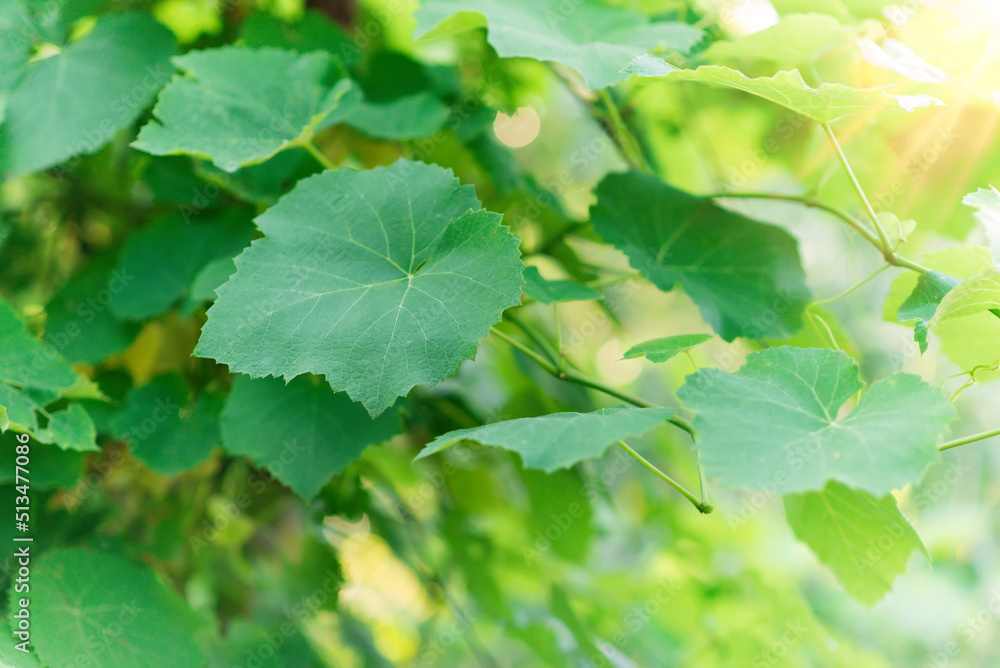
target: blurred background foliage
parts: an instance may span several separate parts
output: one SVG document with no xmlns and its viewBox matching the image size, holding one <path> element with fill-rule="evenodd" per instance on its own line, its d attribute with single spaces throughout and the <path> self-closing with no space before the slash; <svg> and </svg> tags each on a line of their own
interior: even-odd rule
<svg viewBox="0 0 1000 668">
<path fill-rule="evenodd" d="M 788 528 L 778 496 L 715 492 L 716 513 L 703 517 L 621 451 L 551 475 L 523 470 L 516 455 L 466 445 L 413 464 L 412 457 L 436 433 L 502 419 L 615 405 L 614 401 L 553 379 L 510 348 L 486 343 L 452 380 L 411 393 L 404 411 L 405 433 L 365 452 L 306 502 L 247 458 L 222 453 L 211 415 L 183 436 L 206 451 L 167 476 L 129 454 L 127 409 L 150 380 L 171 385 L 184 408 L 229 386 L 226 374 L 211 361 L 190 357 L 204 316 L 203 296 L 188 283 L 177 296 L 191 302 L 140 323 L 125 323 L 97 305 L 103 336 L 58 347 L 110 400 L 85 403 L 100 432 L 101 453 L 65 452 L 39 444 L 33 454 L 36 551 L 77 544 L 121 552 L 149 565 L 180 592 L 204 623 L 198 640 L 212 666 L 772 666 L 995 665 L 1000 663 L 1000 489 L 996 449 L 984 442 L 949 453 L 921 484 L 898 491 L 897 499 L 928 547 L 933 565 L 918 554 L 884 600 L 869 608 L 854 601 Z M 375 101 L 428 92 L 447 115 L 441 129 L 422 139 L 380 140 L 343 125 L 322 133 L 318 144 L 338 164 L 368 168 L 408 157 L 449 166 L 521 239 L 527 263 L 581 281 L 630 271 L 623 257 L 579 227 L 602 175 L 625 167 L 588 90 L 571 70 L 530 60 L 496 58 L 481 29 L 413 41 L 413 0 L 308 3 L 297 0 L 138 0 L 107 3 L 151 11 L 187 50 L 234 42 L 333 51 Z M 695 24 L 734 44 L 789 13 L 815 11 L 831 15 L 850 36 L 811 55 L 804 74 L 857 87 L 891 86 L 894 94 L 931 93 L 948 106 L 852 117 L 837 128 L 855 170 L 878 210 L 916 223 L 903 246 L 910 257 L 986 241 L 962 197 L 1000 179 L 996 134 L 1000 117 L 1000 8 L 992 1 L 614 0 L 614 4 Z M 0 289 L 36 333 L 60 333 L 60 315 L 94 293 L 86 278 L 117 264 L 134 230 L 179 212 L 245 223 L 319 166 L 301 150 L 222 179 L 210 164 L 184 157 L 155 158 L 128 148 L 136 130 L 128 128 L 101 150 L 54 169 L 4 182 L 0 215 Z M 807 193 L 855 212 L 860 208 L 821 131 L 791 112 L 737 92 L 681 83 L 666 86 L 634 79 L 611 90 L 656 171 L 669 183 L 696 193 L 760 191 Z M 709 330 L 687 296 L 622 279 L 603 286 L 605 301 L 560 305 L 561 333 L 573 363 L 607 381 L 668 405 L 692 367 L 683 355 L 661 366 L 621 358 L 627 348 L 646 339 Z M 908 329 L 882 316 L 897 271 L 888 271 L 839 301 L 816 309 L 869 378 L 907 370 L 954 391 L 964 382 L 950 375 L 998 361 L 996 344 L 975 345 L 953 326 L 920 357 Z M 798 239 L 814 295 L 839 295 L 878 268 L 879 259 L 857 236 L 817 211 L 774 202 L 734 201 L 732 207 L 787 228 Z M 691 443 L 665 427 L 636 442 L 637 449 L 685 482 L 698 481 Z M 994 426 L 1000 394 L 988 370 L 962 396 L 963 423 L 969 430 Z M 758 343 L 714 340 L 692 352 L 696 364 L 734 370 Z M 713 56 L 705 41 L 690 58 L 737 64 L 750 75 L 772 75 L 777 63 L 739 48 Z M 905 44 L 924 64 L 874 65 L 869 45 L 891 38 Z M 66 24 L 81 35 L 106 4 L 63 2 Z M 551 306 L 523 306 L 519 316 L 555 336 Z M 825 334 L 808 325 L 791 343 L 826 347 Z M 5 456 L 0 493 L 13 497 L 12 471 Z"/>
</svg>

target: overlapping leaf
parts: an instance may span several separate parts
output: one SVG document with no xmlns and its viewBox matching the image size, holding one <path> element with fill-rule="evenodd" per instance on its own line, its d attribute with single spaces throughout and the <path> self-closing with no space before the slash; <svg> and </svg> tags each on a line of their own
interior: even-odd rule
<svg viewBox="0 0 1000 668">
<path fill-rule="evenodd" d="M 561 280 L 550 280 L 543 278 L 536 267 L 530 266 L 524 270 L 525 285 L 524 290 L 525 294 L 539 302 L 547 304 L 585 300 L 596 300 L 604 298 L 602 293 L 588 286 L 573 281 Z"/>
<path fill-rule="evenodd" d="M 148 569 L 112 552 L 76 548 L 49 550 L 38 561 L 32 574 L 31 600 L 32 644 L 45 666 L 77 666 L 85 656 L 96 665 L 165 667 L 203 665 L 204 657 L 195 637 L 204 627 L 204 623 L 177 594 L 169 589 Z"/>
<path fill-rule="evenodd" d="M 87 35 L 65 47 L 56 55 L 31 63 L 9 97 L 6 107 L 6 119 L 0 127 L 0 172 L 22 174 L 56 165 L 73 156 L 94 153 L 112 139 L 115 133 L 133 122 L 152 100 L 171 74 L 168 58 L 174 53 L 173 38 L 167 30 L 146 15 L 123 13 L 102 17 Z"/>
<path fill-rule="evenodd" d="M 921 273 L 911 294 L 898 309 L 897 319 L 901 322 L 916 320 L 914 328 L 914 340 L 918 343 L 921 353 L 925 353 L 928 345 L 928 324 L 933 318 L 942 300 L 961 280 L 936 271 L 930 271 L 925 273 Z"/>
<path fill-rule="evenodd" d="M 988 311 L 1000 318 L 1000 270 L 992 268 L 985 272 L 967 280 L 963 281 L 953 288 L 942 298 L 930 324 L 931 329 L 939 323 L 954 319 L 972 316 Z"/>
<path fill-rule="evenodd" d="M 826 83 L 814 88 L 806 84 L 798 70 L 782 71 L 772 76 L 751 78 L 734 69 L 715 65 L 706 65 L 692 70 L 678 69 L 655 57 L 644 54 L 627 66 L 623 72 L 644 77 L 659 77 L 672 81 L 695 81 L 740 90 L 768 100 L 805 116 L 819 123 L 829 123 L 857 113 L 888 108 L 902 109 L 912 112 L 915 108 L 942 103 L 927 95 L 905 96 L 892 96 L 880 89 L 857 89 L 835 83 Z"/>
<path fill-rule="evenodd" d="M 343 390 L 377 416 L 417 383 L 435 384 L 455 371 L 462 360 L 473 357 L 478 343 L 505 309 L 519 302 L 522 279 L 517 239 L 500 223 L 500 216 L 481 209 L 472 187 L 462 187 L 447 169 L 401 160 L 390 167 L 358 173 L 350 170 L 328 171 L 305 180 L 255 221 L 267 237 L 254 243 L 236 259 L 237 272 L 218 290 L 219 298 L 211 308 L 196 351 L 253 377 L 273 375 L 290 379 L 305 373 L 323 374 L 336 391 Z"/>
<path fill-rule="evenodd" d="M 687 335 L 680 335 L 650 340 L 632 347 L 624 353 L 623 359 L 632 359 L 643 356 L 655 363 L 662 363 L 691 348 L 712 339 L 712 335 L 706 334 L 691 334 Z"/>
<path fill-rule="evenodd" d="M 255 50 L 228 46 L 210 50 L 190 52 L 172 60 L 187 75 L 175 78 L 162 92 L 154 110 L 156 119 L 145 126 L 134 144 L 136 148 L 156 155 L 189 154 L 208 158 L 221 169 L 228 172 L 265 160 L 279 151 L 308 140 L 322 121 L 339 106 L 351 88 L 350 82 L 342 78 L 332 56 L 321 51 L 300 55 L 295 52 L 269 48 Z"/>
<path fill-rule="evenodd" d="M 238 210 L 232 210 L 218 216 L 207 216 L 188 222 L 180 215 L 167 216 L 154 221 L 131 236 L 123 249 L 117 269 L 118 285 L 107 307 L 120 318 L 132 320 L 154 317 L 164 312 L 188 294 L 198 273 L 213 260 L 222 259 L 227 260 L 238 254 L 249 242 L 252 230 L 248 217 Z"/>
<path fill-rule="evenodd" d="M 703 55 L 712 61 L 725 60 L 761 60 L 773 62 L 778 69 L 793 68 L 812 61 L 820 54 L 849 40 L 856 34 L 857 30 L 843 25 L 835 18 L 825 13 L 787 14 L 775 25 L 731 41 L 715 42 Z"/>
<path fill-rule="evenodd" d="M 360 404 L 353 402 L 344 393 L 334 393 L 328 384 L 315 377 L 299 376 L 287 384 L 276 378 L 254 379 L 240 375 L 235 381 L 221 418 L 223 446 L 229 453 L 247 455 L 305 499 L 313 497 L 333 474 L 340 472 L 368 446 L 384 441 L 402 431 L 397 410 L 388 410 L 373 421 Z"/>
<path fill-rule="evenodd" d="M 890 493 L 879 498 L 832 481 L 822 491 L 786 496 L 784 502 L 786 517 L 797 538 L 808 545 L 822 562 L 830 568 L 847 591 L 858 600 L 870 606 L 879 601 L 891 588 L 896 577 L 905 571 L 914 551 L 921 551 L 929 560 L 929 555 L 918 535 L 899 510 L 894 497 Z"/>
<path fill-rule="evenodd" d="M 703 369 L 689 378 L 677 396 L 697 414 L 694 423 L 705 472 L 731 488 L 774 489 L 783 494 L 821 490 L 832 479 L 879 496 L 920 478 L 928 465 L 937 459 L 936 445 L 957 413 L 942 392 L 913 375 L 897 374 L 873 383 L 849 413 L 844 406 L 863 386 L 857 365 L 841 351 L 779 347 L 751 354 L 738 373 L 726 373 L 718 369 Z"/>
<path fill-rule="evenodd" d="M 44 408 L 63 398 L 86 393 L 78 377 L 56 348 L 31 336 L 10 305 L 0 300 L 0 406 L 3 410 L 0 420 L 0 432 L 12 428 L 27 433 L 43 443 L 55 443 L 64 449 L 84 450 L 97 450 L 95 428 L 89 416 L 80 406 L 73 404 L 58 412 L 49 414 Z M 47 425 L 41 421 L 45 416 L 49 421 Z"/>
<path fill-rule="evenodd" d="M 569 4 L 554 0 L 425 0 L 416 13 L 418 36 L 426 34 L 434 27 L 457 14 L 449 23 L 438 28 L 442 33 L 458 26 L 467 28 L 483 24 L 479 19 L 470 20 L 469 12 L 486 18 L 489 42 L 501 57 L 526 57 L 562 63 L 578 71 L 594 90 L 611 85 L 622 78 L 620 72 L 634 58 L 648 51 L 668 49 L 685 52 L 701 40 L 701 31 L 687 24 L 650 19 L 644 14 L 620 7 L 610 6 L 594 0 L 582 0 Z"/>
<path fill-rule="evenodd" d="M 717 206 L 709 199 L 695 196 L 672 187 L 651 176 L 627 173 L 608 175 L 597 188 L 597 203 L 591 208 L 591 221 L 598 234 L 624 252 L 633 266 L 662 290 L 669 291 L 679 284 L 700 308 L 707 322 L 724 338 L 730 341 L 740 336 L 755 338 L 786 336 L 800 328 L 801 315 L 809 298 L 795 238 L 780 228 L 756 221 Z"/>
<path fill-rule="evenodd" d="M 621 407 L 600 410 L 589 413 L 558 413 L 531 418 L 523 418 L 488 424 L 478 427 L 453 431 L 436 438 L 418 455 L 417 459 L 426 457 L 464 440 L 505 448 L 521 455 L 525 467 L 550 471 L 569 467 L 582 460 L 600 456 L 613 442 L 641 435 L 671 418 L 675 411 L 671 408 L 642 408 Z"/>
</svg>

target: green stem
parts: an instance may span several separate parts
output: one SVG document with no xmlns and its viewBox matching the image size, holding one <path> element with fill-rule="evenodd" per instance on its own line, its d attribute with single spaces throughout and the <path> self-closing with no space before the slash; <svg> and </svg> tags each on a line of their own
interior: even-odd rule
<svg viewBox="0 0 1000 668">
<path fill-rule="evenodd" d="M 300 142 L 297 144 L 307 151 L 316 159 L 318 163 L 326 169 L 335 170 L 339 167 L 334 163 L 310 140 Z"/>
<path fill-rule="evenodd" d="M 607 111 L 608 119 L 613 130 L 612 137 L 620 147 L 626 159 L 636 170 L 648 173 L 653 173 L 636 140 L 628 128 L 613 98 L 607 89 L 603 89 L 597 94 Z"/>
<path fill-rule="evenodd" d="M 599 391 L 638 407 L 647 408 L 657 407 L 656 405 L 640 397 L 612 387 L 570 368 L 560 371 L 557 365 L 521 342 L 494 327 L 491 332 L 532 359 L 547 372 L 557 378 Z M 674 417 L 667 421 L 694 437 L 693 427 L 685 419 Z"/>
<path fill-rule="evenodd" d="M 519 328 L 537 346 L 553 365 L 558 367 L 560 358 L 558 352 L 550 345 L 548 341 L 538 330 L 511 313 L 505 314 L 506 319 Z"/>
<path fill-rule="evenodd" d="M 877 214 L 874 210 L 854 172 L 830 124 L 823 124 L 822 126 L 836 151 L 838 158 L 854 189 L 869 216 L 878 236 L 884 254 L 891 255 L 893 251 L 889 238 L 880 223 Z"/>
<path fill-rule="evenodd" d="M 886 264 L 853 286 L 833 297 L 820 300 L 813 301 L 807 308 L 825 305 L 839 300 L 849 295 L 872 280 L 880 274 L 889 268 L 890 265 Z"/>
<path fill-rule="evenodd" d="M 617 441 L 617 444 L 649 470 L 673 487 L 692 503 L 697 510 L 704 514 L 710 514 L 713 510 L 712 506 L 700 500 L 683 486 L 677 482 L 643 457 L 623 441 Z"/>
<path fill-rule="evenodd" d="M 1000 436 L 1000 428 L 950 441 L 938 446 L 938 451 L 944 451 L 967 444 L 983 440 L 997 436 Z"/>
<path fill-rule="evenodd" d="M 885 260 L 890 265 L 908 269 L 920 273 L 926 273 L 930 270 L 917 263 L 899 255 L 890 250 L 887 254 L 883 249 L 879 237 L 851 215 L 839 208 L 809 197 L 768 193 L 754 193 L 716 193 L 705 196 L 713 198 L 754 199 L 763 199 L 792 202 L 825 211 L 838 218 L 854 230 L 873 246 L 882 253 Z"/>
</svg>

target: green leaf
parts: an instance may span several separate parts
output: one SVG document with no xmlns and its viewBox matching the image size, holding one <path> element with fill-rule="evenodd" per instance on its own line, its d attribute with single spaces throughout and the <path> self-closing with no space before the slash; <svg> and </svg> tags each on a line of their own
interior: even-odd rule
<svg viewBox="0 0 1000 668">
<path fill-rule="evenodd" d="M 155 471 L 167 475 L 178 474 L 209 458 L 214 448 L 220 444 L 218 420 L 222 401 L 216 394 L 203 393 L 192 406 L 184 382 L 179 376 L 170 374 L 156 377 L 148 383 L 129 392 L 125 400 L 125 408 L 112 419 L 113 432 L 117 437 L 130 443 L 133 454 Z"/>
<path fill-rule="evenodd" d="M 322 123 L 321 127 L 343 123 L 371 137 L 393 140 L 415 139 L 431 135 L 444 124 L 448 116 L 448 108 L 438 99 L 430 72 L 424 65 L 402 54 L 391 52 L 377 52 L 368 62 L 359 81 L 361 93 L 352 104 L 344 106 L 333 113 Z"/>
<path fill-rule="evenodd" d="M 949 291 L 961 282 L 961 280 L 935 271 L 929 271 L 920 275 L 912 293 L 899 308 L 896 318 L 901 322 L 916 320 L 914 334 L 914 340 L 919 344 L 921 353 L 926 352 L 928 341 L 928 324 L 932 319 L 941 301 Z"/>
<path fill-rule="evenodd" d="M 182 215 L 170 215 L 156 220 L 132 235 L 123 249 L 117 270 L 121 285 L 108 306 L 119 318 L 135 320 L 159 316 L 187 295 L 196 276 L 212 260 L 233 258 L 249 243 L 252 227 L 244 214 L 237 208 L 218 216 L 186 222 Z"/>
<path fill-rule="evenodd" d="M 240 26 L 240 36 L 244 45 L 251 48 L 272 47 L 306 53 L 321 50 L 328 52 L 337 60 L 343 69 L 351 69 L 361 64 L 362 54 L 355 42 L 339 27 L 320 12 L 310 10 L 296 23 L 288 24 L 267 11 L 259 11 L 252 14 Z"/>
<path fill-rule="evenodd" d="M 980 189 L 976 192 L 968 195 L 963 199 L 963 204 L 976 208 L 975 217 L 980 224 L 986 235 L 993 254 L 993 260 L 994 264 L 1000 264 L 1000 194 L 995 187 L 990 185 L 989 189 Z"/>
<path fill-rule="evenodd" d="M 247 455 L 306 500 L 315 496 L 332 475 L 340 472 L 370 445 L 381 443 L 402 431 L 398 412 L 390 409 L 373 421 L 361 405 L 353 402 L 343 393 L 334 393 L 327 383 L 315 377 L 299 376 L 287 384 L 276 378 L 253 379 L 241 375 L 236 378 L 221 417 L 223 447 L 230 453 Z"/>
<path fill-rule="evenodd" d="M 843 25 L 836 19 L 825 13 L 787 14 L 777 24 L 760 31 L 743 36 L 733 41 L 716 42 L 702 55 L 710 60 L 761 60 L 773 62 L 778 69 L 789 69 L 811 62 L 819 55 L 856 37 L 858 30 Z"/>
<path fill-rule="evenodd" d="M 55 348 L 37 339 L 29 333 L 10 305 L 0 299 L 0 381 L 36 388 L 42 390 L 60 390 L 73 386 L 77 378 L 71 367 L 62 358 Z"/>
<path fill-rule="evenodd" d="M 359 173 L 351 170 L 328 171 L 300 182 L 292 192 L 255 220 L 267 237 L 255 242 L 236 259 L 237 272 L 219 291 L 196 349 L 196 355 L 212 358 L 252 377 L 282 376 L 289 380 L 304 373 L 324 374 L 335 391 L 344 390 L 376 416 L 419 383 L 435 384 L 454 372 L 463 360 L 473 358 L 478 342 L 507 308 L 519 303 L 522 280 L 517 238 L 501 225 L 499 215 L 481 209 L 472 187 L 460 185 L 448 169 L 401 160 L 389 167 Z"/>
<path fill-rule="evenodd" d="M 943 393 L 912 374 L 897 374 L 873 383 L 849 413 L 844 406 L 863 386 L 857 365 L 842 351 L 780 347 L 752 353 L 738 372 L 730 374 L 717 369 L 704 369 L 689 377 L 677 396 L 696 414 L 694 425 L 705 471 L 730 488 L 773 489 L 781 494 L 821 490 L 831 479 L 879 495 L 920 479 L 927 466 L 938 458 L 937 443 L 957 413 Z"/>
<path fill-rule="evenodd" d="M 222 258 L 209 262 L 195 277 L 191 285 L 190 293 L 187 300 L 182 309 L 182 315 L 190 316 L 203 302 L 213 302 L 217 297 L 217 289 L 227 282 L 236 270 L 235 264 L 232 258 Z"/>
<path fill-rule="evenodd" d="M 559 413 L 530 418 L 523 418 L 488 424 L 478 427 L 453 431 L 434 439 L 415 459 L 423 459 L 463 440 L 476 441 L 485 445 L 500 447 L 516 452 L 521 455 L 525 468 L 538 469 L 550 472 L 571 466 L 585 459 L 599 457 L 613 442 L 641 435 L 670 419 L 675 411 L 671 408 L 643 408 L 619 407 L 598 410 L 590 413 Z"/>
<path fill-rule="evenodd" d="M 631 359 L 643 356 L 655 363 L 662 363 L 693 347 L 710 340 L 714 336 L 707 334 L 690 334 L 688 335 L 679 335 L 651 340 L 634 346 L 625 352 L 623 356 L 624 359 Z"/>
<path fill-rule="evenodd" d="M 524 290 L 525 294 L 539 302 L 546 304 L 588 300 L 599 300 L 604 298 L 602 293 L 585 285 L 573 281 L 559 280 L 548 280 L 542 277 L 538 269 L 533 266 L 527 266 L 524 272 L 525 285 Z"/>
<path fill-rule="evenodd" d="M 843 24 L 852 24 L 857 23 L 857 19 L 853 16 L 842 0 L 771 0 L 771 4 L 783 16 L 794 14 L 822 13 L 833 17 Z"/>
<path fill-rule="evenodd" d="M 797 538 L 810 547 L 822 563 L 828 566 L 851 595 L 868 606 L 874 605 L 890 590 L 896 577 L 905 572 L 913 551 L 919 551 L 931 559 L 918 535 L 899 510 L 894 497 L 890 493 L 879 498 L 832 481 L 822 491 L 784 497 L 786 517 Z"/>
<path fill-rule="evenodd" d="M 856 113 L 887 108 L 899 108 L 912 112 L 914 108 L 943 103 L 927 95 L 909 96 L 892 96 L 879 89 L 857 89 L 835 83 L 827 83 L 814 88 L 807 85 L 798 70 L 781 71 L 770 77 L 750 78 L 736 70 L 724 66 L 708 65 L 691 70 L 680 70 L 652 56 L 645 55 L 638 58 L 622 71 L 644 77 L 661 77 L 666 80 L 694 81 L 736 89 L 761 97 L 805 116 L 819 123 L 829 123 Z"/>
<path fill-rule="evenodd" d="M 114 553 L 75 548 L 49 550 L 37 560 L 32 573 L 32 643 L 43 664 L 53 666 L 79 665 L 82 656 L 96 666 L 141 666 L 151 668 L 203 665 L 205 658 L 195 638 L 205 624 L 175 592 L 167 588 L 157 576 L 145 567 Z"/>
<path fill-rule="evenodd" d="M 146 15 L 124 13 L 103 16 L 86 36 L 67 46 L 58 54 L 30 64 L 23 78 L 10 95 L 6 110 L 6 119 L 0 127 L 0 171 L 15 175 L 39 170 L 58 164 L 75 155 L 94 153 L 111 140 L 116 132 L 131 125 L 152 100 L 171 73 L 168 59 L 174 52 L 173 38 L 165 28 Z"/>
<path fill-rule="evenodd" d="M 644 14 L 620 7 L 609 6 L 594 0 L 580 0 L 569 5 L 558 0 L 425 0 L 416 12 L 417 36 L 427 34 L 433 27 L 458 13 L 464 29 L 482 24 L 468 21 L 467 12 L 481 14 L 488 23 L 488 40 L 501 58 L 526 57 L 562 63 L 578 71 L 594 90 L 612 85 L 622 77 L 619 71 L 637 56 L 651 50 L 671 50 L 686 52 L 702 38 L 702 31 L 683 23 L 650 19 Z"/>
<path fill-rule="evenodd" d="M 64 489 L 73 488 L 83 474 L 86 453 L 76 450 L 64 450 L 52 444 L 32 443 L 30 451 L 30 481 L 32 488 L 39 489 L 60 488 Z M 17 475 L 15 458 L 12 456 L 0 459 L 0 483 L 14 485 Z M 14 433 L 0 434 L 0 447 L 6 452 L 14 453 L 17 443 Z"/>
<path fill-rule="evenodd" d="M 319 124 L 338 107 L 351 88 L 350 81 L 339 78 L 340 72 L 331 55 L 321 52 L 300 55 L 294 52 L 268 48 L 253 50 L 241 47 L 228 46 L 215 49 L 191 52 L 172 60 L 187 76 L 177 77 L 162 91 L 154 111 L 156 119 L 145 126 L 133 146 L 154 155 L 189 154 L 207 158 L 223 171 L 232 172 L 242 167 L 266 160 L 281 150 L 309 141 Z"/>
<path fill-rule="evenodd" d="M 68 280 L 66 284 L 46 305 L 46 328 L 45 339 L 56 348 L 69 360 L 96 364 L 105 360 L 112 355 L 123 352 L 133 341 L 139 330 L 137 324 L 120 321 L 108 307 L 128 282 L 123 273 L 116 269 L 113 262 L 106 258 L 91 261 L 77 274 Z M 170 247 L 156 248 L 159 254 Z"/>
<path fill-rule="evenodd" d="M 663 291 L 669 291 L 679 284 L 700 308 L 705 320 L 728 342 L 740 336 L 757 338 L 789 336 L 800 328 L 802 312 L 810 300 L 795 238 L 781 228 L 756 221 L 718 206 L 710 199 L 694 196 L 664 183 L 655 177 L 633 173 L 607 175 L 597 188 L 597 203 L 592 207 L 590 217 L 597 233 L 625 253 L 633 266 Z"/>
<path fill-rule="evenodd" d="M 88 451 L 99 451 L 96 441 L 96 428 L 88 413 L 78 404 L 72 404 L 65 409 L 53 413 L 48 427 L 57 445 L 65 450 Z"/>
<path fill-rule="evenodd" d="M 962 318 L 979 314 L 987 311 L 994 312 L 1000 318 L 1000 270 L 993 268 L 968 280 L 963 281 L 949 291 L 941 301 L 928 328 L 933 329 L 939 323 L 957 318 Z"/>
</svg>

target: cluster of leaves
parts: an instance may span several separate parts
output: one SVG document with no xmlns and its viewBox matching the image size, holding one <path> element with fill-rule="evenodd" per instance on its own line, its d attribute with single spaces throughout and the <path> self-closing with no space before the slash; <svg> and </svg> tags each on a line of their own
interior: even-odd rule
<svg viewBox="0 0 1000 668">
<path fill-rule="evenodd" d="M 425 0 L 416 11 L 414 38 L 455 47 L 453 65 L 431 64 L 395 46 L 390 34 L 402 18 L 369 6 L 350 34 L 318 12 L 285 17 L 238 2 L 198 24 L 183 1 L 110 8 L 104 2 L 10 0 L 0 10 L 0 169 L 6 177 L 2 253 L 28 259 L 4 264 L 0 324 L 0 431 L 31 435 L 36 543 L 32 655 L 0 654 L 17 665 L 230 665 L 252 659 L 276 665 L 454 659 L 460 651 L 422 627 L 416 649 L 379 637 L 336 598 L 346 570 L 354 587 L 379 546 L 419 584 L 412 605 L 445 607 L 464 626 L 466 604 L 501 632 L 500 651 L 553 665 L 604 665 L 620 656 L 619 641 L 643 656 L 760 656 L 783 623 L 754 635 L 721 611 L 749 600 L 761 611 L 797 611 L 812 636 L 802 651 L 824 666 L 878 661 L 822 626 L 800 595 L 748 574 L 716 591 L 699 573 L 704 554 L 688 554 L 661 566 L 667 579 L 699 582 L 687 606 L 718 621 L 699 644 L 683 621 L 671 620 L 658 645 L 638 632 L 620 641 L 596 607 L 602 591 L 623 585 L 621 573 L 597 577 L 572 595 L 556 579 L 541 601 L 499 587 L 502 575 L 531 573 L 537 563 L 587 562 L 598 511 L 613 508 L 596 464 L 615 443 L 659 478 L 628 472 L 677 489 L 704 515 L 714 510 L 710 495 L 741 489 L 783 496 L 788 525 L 855 598 L 869 605 L 879 602 L 923 545 L 892 493 L 921 483 L 958 415 L 953 399 L 915 374 L 871 372 L 842 349 L 810 287 L 811 268 L 794 228 L 734 208 L 732 199 L 769 198 L 821 210 L 875 249 L 876 269 L 898 271 L 885 306 L 886 320 L 910 324 L 921 354 L 936 340 L 971 380 L 996 368 L 1000 302 L 1000 192 L 987 188 L 967 196 L 993 247 L 956 246 L 910 261 L 903 221 L 870 205 L 830 123 L 934 112 L 946 76 L 871 27 L 886 2 L 791 2 L 776 25 L 741 38 L 724 39 L 713 13 L 699 14 L 684 4 L 656 16 L 597 0 Z M 666 178 L 677 160 L 642 107 L 644 96 L 690 94 L 690 81 L 751 109 L 783 107 L 805 131 L 831 140 L 830 159 L 863 207 L 847 211 L 810 195 L 711 191 Z M 691 312 L 647 342 L 623 329 L 633 345 L 620 355 L 673 369 L 695 348 L 743 346 L 743 365 L 709 364 L 646 400 L 611 382 L 566 344 L 561 320 L 583 305 L 609 320 L 608 294 L 627 280 L 691 300 Z M 494 137 L 496 109 L 516 107 L 537 80 L 570 92 L 622 156 L 581 203 L 540 179 Z M 892 70 L 926 87 L 904 90 L 822 83 L 818 61 L 830 55 Z M 647 444 L 652 432 L 672 450 L 672 467 L 700 481 L 694 494 L 624 441 Z M 689 507 L 663 502 L 663 529 L 700 535 Z M 492 666 L 475 630 L 462 629 L 471 653 Z M 662 602 L 678 595 L 672 583 L 662 597 L 624 587 L 623 596 Z M 465 584 L 462 605 L 443 592 L 451 576 Z M 2 463 L 4 497 L 16 495 L 13 466 Z M 483 508 L 495 514 L 504 537 L 484 529 Z"/>
</svg>

